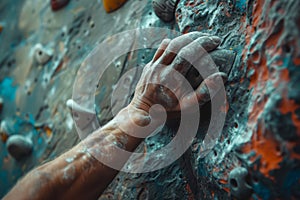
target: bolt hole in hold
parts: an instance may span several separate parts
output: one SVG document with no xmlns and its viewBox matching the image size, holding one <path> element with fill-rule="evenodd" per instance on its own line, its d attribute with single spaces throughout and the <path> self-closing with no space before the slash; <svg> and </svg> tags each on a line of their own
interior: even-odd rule
<svg viewBox="0 0 300 200">
<path fill-rule="evenodd" d="M 73 116 L 75 120 L 79 120 L 79 116 L 77 112 L 75 112 L 74 111 Z"/>
<path fill-rule="evenodd" d="M 37 62 L 42 65 L 46 63 L 51 59 L 53 54 L 53 50 L 52 49 L 48 49 L 44 48 L 41 44 L 36 44 L 34 48 L 34 54 L 36 55 L 34 55 Z"/>
<path fill-rule="evenodd" d="M 90 24 L 91 28 L 94 28 L 95 26 L 94 22 L 91 22 Z"/>
<path fill-rule="evenodd" d="M 217 155 L 218 155 L 216 151 L 214 150 L 213 152 L 215 157 L 217 157 Z"/>
<path fill-rule="evenodd" d="M 236 179 L 230 179 L 230 185 L 235 188 L 239 187 L 238 186 L 238 183 L 237 183 Z"/>
<path fill-rule="evenodd" d="M 284 49 L 286 53 L 290 53 L 291 51 L 291 47 L 289 45 L 285 45 L 284 48 Z"/>
<path fill-rule="evenodd" d="M 239 127 L 239 125 L 236 121 L 234 124 L 234 128 L 238 129 L 237 128 Z"/>
<path fill-rule="evenodd" d="M 256 176 L 253 177 L 253 182 L 256 183 L 260 182 L 259 181 L 258 177 Z"/>
<path fill-rule="evenodd" d="M 87 21 L 87 22 L 91 21 L 92 17 L 90 16 L 88 16 Z"/>
</svg>

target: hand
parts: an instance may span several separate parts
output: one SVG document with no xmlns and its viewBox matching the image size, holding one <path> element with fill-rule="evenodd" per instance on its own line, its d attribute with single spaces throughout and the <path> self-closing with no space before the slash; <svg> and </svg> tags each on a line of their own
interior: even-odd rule
<svg viewBox="0 0 300 200">
<path fill-rule="evenodd" d="M 180 111 L 191 108 L 197 104 L 202 105 L 209 101 L 218 91 L 221 88 L 220 85 L 227 80 L 227 75 L 221 72 L 215 73 L 206 78 L 195 90 L 192 89 L 188 81 L 194 81 L 192 80 L 187 80 L 186 76 L 191 67 L 192 62 L 194 66 L 201 65 L 201 59 L 205 54 L 217 48 L 221 40 L 215 36 L 211 36 L 198 32 L 194 32 L 178 37 L 172 40 L 168 39 L 164 40 L 157 51 L 152 61 L 146 65 L 136 88 L 134 97 L 129 106 L 133 107 L 136 110 L 141 110 L 142 112 L 149 113 L 150 108 L 155 104 L 159 104 L 164 107 L 168 115 L 171 115 Z M 212 66 L 208 65 L 204 70 L 211 71 Z M 221 77 L 223 81 L 219 81 Z"/>
</svg>

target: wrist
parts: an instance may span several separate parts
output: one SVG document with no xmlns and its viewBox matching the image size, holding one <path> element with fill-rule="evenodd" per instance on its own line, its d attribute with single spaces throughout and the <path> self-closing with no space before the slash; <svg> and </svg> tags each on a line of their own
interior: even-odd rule
<svg viewBox="0 0 300 200">
<path fill-rule="evenodd" d="M 134 127 L 130 127 L 133 128 L 134 130 L 135 126 L 140 127 L 144 127 L 150 124 L 151 122 L 151 117 L 148 111 L 145 110 L 141 108 L 135 106 L 134 104 L 130 103 L 129 105 L 124 108 L 114 117 L 113 121 L 119 122 L 117 123 L 119 124 L 123 124 L 127 126 L 135 125 Z"/>
<path fill-rule="evenodd" d="M 161 124 L 161 119 L 154 114 L 155 112 L 150 111 L 150 112 L 146 111 L 142 109 L 138 108 L 131 104 L 129 104 L 129 105 L 120 111 L 111 122 L 112 123 L 121 131 L 126 134 L 133 137 L 140 138 L 145 138 L 152 134 Z"/>
</svg>

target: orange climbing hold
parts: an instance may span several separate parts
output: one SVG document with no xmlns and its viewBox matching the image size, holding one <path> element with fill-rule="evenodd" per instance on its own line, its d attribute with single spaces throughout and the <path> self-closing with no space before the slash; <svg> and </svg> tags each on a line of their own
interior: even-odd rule
<svg viewBox="0 0 300 200">
<path fill-rule="evenodd" d="M 127 0 L 103 0 L 103 6 L 107 13 L 109 13 L 115 10 L 116 10 L 122 6 Z"/>
</svg>

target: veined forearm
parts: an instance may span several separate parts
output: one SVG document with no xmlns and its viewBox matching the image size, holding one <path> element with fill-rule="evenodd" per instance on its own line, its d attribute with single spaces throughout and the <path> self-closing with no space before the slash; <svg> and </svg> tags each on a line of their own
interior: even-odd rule
<svg viewBox="0 0 300 200">
<path fill-rule="evenodd" d="M 84 140 L 67 152 L 63 154 L 54 160 L 47 163 L 33 170 L 20 181 L 10 192 L 4 199 L 97 199 L 110 183 L 119 171 L 110 168 L 100 162 L 102 156 L 103 159 L 109 158 L 111 162 L 116 162 L 120 165 L 124 165 L 129 157 L 120 159 L 115 151 L 114 152 L 115 145 L 128 151 L 132 151 L 139 145 L 142 140 L 128 135 L 118 128 L 119 123 L 123 123 L 122 126 L 131 129 L 132 127 L 130 120 L 121 121 L 116 120 L 117 118 L 92 134 Z M 140 124 L 145 123 L 142 120 Z M 143 120 L 143 117 L 139 117 Z"/>
</svg>

